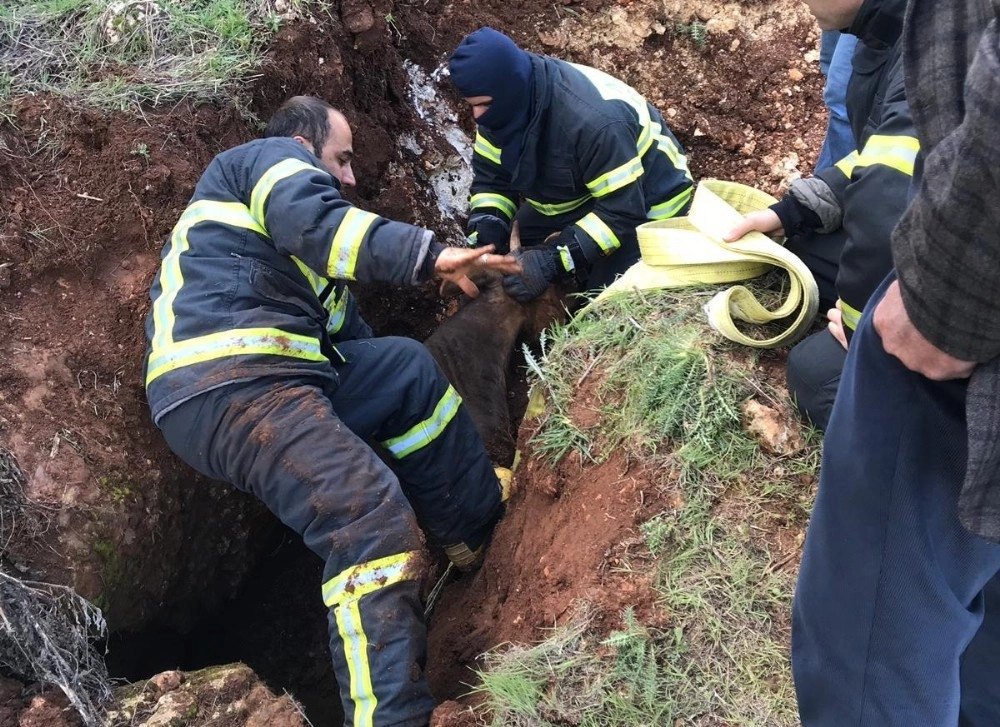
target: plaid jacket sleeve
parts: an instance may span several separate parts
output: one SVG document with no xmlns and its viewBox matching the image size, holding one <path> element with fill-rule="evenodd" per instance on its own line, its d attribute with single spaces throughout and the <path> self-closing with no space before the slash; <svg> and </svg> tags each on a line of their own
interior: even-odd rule
<svg viewBox="0 0 1000 727">
<path fill-rule="evenodd" d="M 923 175 L 915 196 L 892 236 L 893 253 L 905 306 L 914 325 L 937 347 L 962 359 L 984 362 L 1000 356 L 1000 296 L 996 295 L 1000 281 L 1000 35 L 996 4 L 986 0 L 959 3 L 985 15 L 983 35 L 970 34 L 964 24 L 943 22 L 960 16 L 945 9 L 957 0 L 951 0 L 910 19 L 909 39 L 932 50 L 928 53 L 913 53 L 907 67 L 908 84 L 912 81 L 911 104 L 925 156 Z M 966 54 L 972 58 L 967 74 L 949 71 L 966 71 L 961 65 L 942 57 L 959 53 L 966 38 L 972 38 Z"/>
</svg>

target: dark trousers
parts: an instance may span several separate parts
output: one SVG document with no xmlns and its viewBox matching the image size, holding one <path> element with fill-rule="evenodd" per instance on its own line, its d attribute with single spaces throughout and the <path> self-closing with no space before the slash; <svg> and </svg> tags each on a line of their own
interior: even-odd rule
<svg viewBox="0 0 1000 727">
<path fill-rule="evenodd" d="M 983 588 L 1000 570 L 1000 547 L 972 536 L 957 521 L 957 500 L 965 472 L 966 440 L 963 382 L 933 382 L 904 368 L 898 360 L 885 353 L 871 323 L 871 311 L 884 292 L 888 279 L 874 296 L 852 341 L 826 436 L 819 490 L 806 540 L 793 609 L 792 665 L 803 727 L 951 727 L 959 722 L 960 706 L 964 725 L 1000 725 L 1000 709 L 996 697 L 1000 654 L 984 643 L 984 655 L 975 644 L 962 664 L 962 657 L 983 621 Z M 996 640 L 993 624 L 983 634 Z"/>
<path fill-rule="evenodd" d="M 795 345 L 788 354 L 786 373 L 788 388 L 802 416 L 822 431 L 827 428 L 834 402 L 836 397 L 847 352 L 829 332 L 824 329 L 809 336 Z"/>
<path fill-rule="evenodd" d="M 197 470 L 258 496 L 281 521 L 302 535 L 307 546 L 325 561 L 323 597 L 330 610 L 330 646 L 348 724 L 425 726 L 434 704 L 423 675 L 426 653 L 426 635 L 419 592 L 423 538 L 418 519 L 433 540 L 446 544 L 464 542 L 479 544 L 487 537 L 501 510 L 499 486 L 482 442 L 463 406 L 458 406 L 450 386 L 422 344 L 403 338 L 380 338 L 337 344 L 348 363 L 336 366 L 339 383 L 275 377 L 228 385 L 202 394 L 164 415 L 158 423 L 171 449 Z M 392 469 L 375 453 L 372 443 L 391 453 Z"/>
</svg>

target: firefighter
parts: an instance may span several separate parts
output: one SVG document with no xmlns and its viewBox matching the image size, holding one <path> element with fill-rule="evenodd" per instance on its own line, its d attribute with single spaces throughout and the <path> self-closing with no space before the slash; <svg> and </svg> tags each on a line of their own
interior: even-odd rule
<svg viewBox="0 0 1000 727">
<path fill-rule="evenodd" d="M 468 238 L 470 245 L 494 245 L 499 252 L 507 249 L 513 219 L 518 222 L 524 249 L 517 253 L 524 272 L 504 277 L 504 288 L 515 298 L 525 303 L 541 294 L 553 281 L 575 279 L 582 291 L 604 287 L 640 259 L 635 228 L 648 220 L 666 219 L 684 212 L 689 205 L 693 183 L 682 148 L 654 107 L 628 85 L 598 70 L 523 51 L 510 38 L 486 26 L 465 37 L 452 56 L 448 64 L 453 83 L 470 107 L 478 127 L 474 148 Z M 552 235 L 551 244 L 541 244 Z"/>
<path fill-rule="evenodd" d="M 518 265 L 510 257 L 440 245 L 429 231 L 363 211 L 341 198 L 341 187 L 353 184 L 351 129 L 342 115 L 317 98 L 297 97 L 288 101 L 270 121 L 264 137 L 221 153 L 209 165 L 162 252 L 162 264 L 151 290 L 145 384 L 152 415 L 171 449 L 196 470 L 257 496 L 325 562 L 321 595 L 329 610 L 330 646 L 348 725 L 426 725 L 433 703 L 423 673 L 427 640 L 419 594 L 423 532 L 462 568 L 473 568 L 502 512 L 500 487 L 481 440 L 459 397 L 420 343 L 406 338 L 372 338 L 344 281 L 415 284 L 437 275 L 475 294 L 466 273 L 479 265 L 514 273 Z"/>
<path fill-rule="evenodd" d="M 853 57 L 853 71 L 847 91 L 848 114 L 857 150 L 810 178 L 793 181 L 789 193 L 771 209 L 749 215 L 727 237 L 731 242 L 751 230 L 788 236 L 787 248 L 799 255 L 816 276 L 822 305 L 828 308 L 828 327 L 798 343 L 789 354 L 787 369 L 788 386 L 804 416 L 822 430 L 828 422 L 850 339 L 868 299 L 891 268 L 890 234 L 905 209 L 919 146 L 905 92 L 901 53 L 897 41 L 902 29 L 905 0 L 851 0 L 857 11 L 846 32 L 859 38 Z"/>
</svg>

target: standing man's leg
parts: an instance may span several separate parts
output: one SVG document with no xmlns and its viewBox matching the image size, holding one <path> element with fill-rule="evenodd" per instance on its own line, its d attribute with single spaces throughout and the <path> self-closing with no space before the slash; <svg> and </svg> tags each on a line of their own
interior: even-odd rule
<svg viewBox="0 0 1000 727">
<path fill-rule="evenodd" d="M 322 595 L 330 615 L 330 647 L 347 723 L 359 727 L 395 726 L 424 727 L 434 706 L 424 675 L 426 635 L 419 590 L 422 573 L 422 538 L 418 524 L 393 472 L 337 417 L 324 386 L 286 377 L 231 385 L 202 394 L 162 416 L 159 424 L 169 445 L 191 465 L 210 477 L 227 481 L 260 498 L 279 519 L 302 536 L 306 545 L 325 561 Z"/>
<path fill-rule="evenodd" d="M 872 298 L 852 341 L 826 438 L 819 491 L 808 530 L 793 610 L 793 670 L 803 727 L 912 727 L 956 725 L 959 712 L 959 660 L 982 620 L 981 590 L 1000 569 L 1000 549 L 965 532 L 957 518 L 957 500 L 965 472 L 966 442 L 963 383 L 936 383 L 905 369 L 898 360 L 885 353 L 871 323 L 871 311 L 883 295 L 886 283 Z"/>
<path fill-rule="evenodd" d="M 984 617 L 982 625 L 963 656 L 961 668 L 961 712 L 958 727 L 994 727 L 1000 724 L 1000 574 L 989 582 L 983 592 Z"/>
<path fill-rule="evenodd" d="M 829 68 L 824 72 L 827 76 L 824 92 L 824 102 L 828 109 L 829 115 L 826 136 L 818 158 L 815 171 L 819 171 L 836 163 L 856 149 L 856 143 L 847 114 L 846 103 L 847 88 L 852 71 L 852 59 L 857 42 L 856 36 L 844 33 L 838 33 L 830 59 Z M 827 33 L 823 33 L 826 42 Z"/>
</svg>

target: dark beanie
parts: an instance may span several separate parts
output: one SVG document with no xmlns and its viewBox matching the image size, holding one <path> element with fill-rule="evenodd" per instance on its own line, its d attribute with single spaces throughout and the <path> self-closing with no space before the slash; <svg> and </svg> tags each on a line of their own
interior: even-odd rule
<svg viewBox="0 0 1000 727">
<path fill-rule="evenodd" d="M 506 146 L 522 135 L 527 125 L 531 103 L 532 67 L 530 56 L 505 35 L 489 27 L 484 27 L 470 34 L 463 39 L 449 61 L 449 70 L 453 83 L 463 97 L 490 96 L 492 100 L 489 109 L 476 121 L 493 135 L 502 146 Z"/>
</svg>

